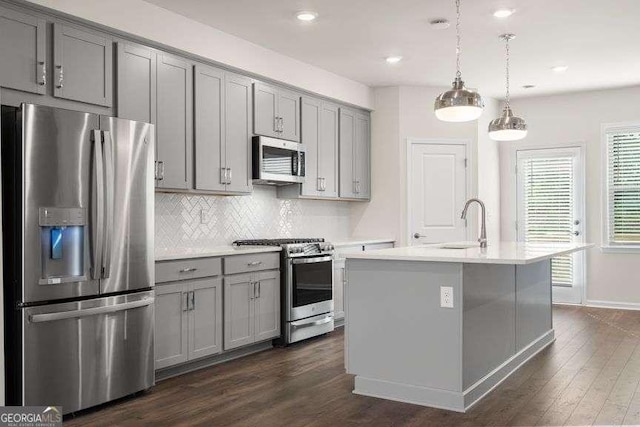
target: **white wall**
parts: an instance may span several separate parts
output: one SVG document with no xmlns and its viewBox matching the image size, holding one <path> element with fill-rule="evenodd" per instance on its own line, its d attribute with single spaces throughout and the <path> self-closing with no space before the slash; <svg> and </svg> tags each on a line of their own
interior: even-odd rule
<svg viewBox="0 0 640 427">
<path fill-rule="evenodd" d="M 151 40 L 243 70 L 292 85 L 315 93 L 358 106 L 371 109 L 373 105 L 373 97 L 371 89 L 365 85 L 265 48 L 141 0 L 27 0 L 32 3 L 43 6 L 112 28 Z"/>
<path fill-rule="evenodd" d="M 486 133 L 486 125 L 483 121 L 457 124 L 440 122 L 433 113 L 433 102 L 436 96 L 447 88 L 441 87 L 410 86 L 374 88 L 375 110 L 372 114 L 372 201 L 368 204 L 353 204 L 352 227 L 356 236 L 371 236 L 394 237 L 399 244 L 407 245 L 407 209 L 406 176 L 407 172 L 406 151 L 408 138 L 461 139 L 471 140 L 473 150 L 472 159 L 482 158 L 483 163 L 482 169 L 489 179 L 475 180 L 470 196 L 481 195 L 486 202 L 489 215 L 489 238 L 494 241 L 500 239 L 500 216 L 498 184 L 498 165 L 497 144 L 483 137 L 479 138 L 479 134 Z M 497 107 L 497 100 L 486 99 L 489 106 L 482 116 L 490 120 L 489 116 Z M 476 161 L 472 161 L 469 172 L 476 178 L 479 169 Z M 472 232 L 475 237 L 476 224 L 472 221 Z M 480 145 L 483 151 L 480 157 L 477 150 Z"/>
<path fill-rule="evenodd" d="M 640 275 L 637 270 L 640 263 L 640 254 L 613 254 L 600 252 L 602 225 L 601 216 L 602 210 L 601 193 L 602 187 L 601 124 L 634 121 L 640 122 L 640 87 L 628 88 L 519 99 L 512 102 L 514 112 L 526 119 L 530 131 L 525 141 L 534 144 L 554 145 L 581 142 L 586 143 L 586 241 L 596 243 L 597 247 L 587 252 L 587 304 L 602 301 L 624 304 L 640 304 Z M 502 232 L 505 240 L 515 240 L 515 203 L 512 192 L 508 190 L 514 180 L 514 170 L 509 154 L 514 143 L 502 143 L 500 148 L 501 162 L 502 210 Z"/>
</svg>

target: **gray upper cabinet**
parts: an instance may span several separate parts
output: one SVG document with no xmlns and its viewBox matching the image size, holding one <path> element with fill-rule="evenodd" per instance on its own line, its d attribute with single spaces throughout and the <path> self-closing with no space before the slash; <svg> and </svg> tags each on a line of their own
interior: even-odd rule
<svg viewBox="0 0 640 427">
<path fill-rule="evenodd" d="M 300 95 L 294 92 L 262 83 L 254 83 L 253 87 L 254 97 L 254 109 L 253 113 L 254 127 L 253 132 L 258 135 L 268 136 L 300 142 Z"/>
<path fill-rule="evenodd" d="M 303 97 L 301 103 L 301 114 L 302 118 L 301 141 L 306 147 L 306 179 L 301 188 L 301 195 L 316 198 L 338 198 L 338 136 L 339 110 L 336 105 L 313 98 Z"/>
<path fill-rule="evenodd" d="M 156 54 L 153 49 L 132 43 L 118 42 L 117 47 L 117 78 L 116 82 L 117 92 L 117 117 L 155 124 L 156 120 Z"/>
<path fill-rule="evenodd" d="M 236 74 L 225 72 L 225 125 L 226 165 L 228 172 L 227 191 L 238 193 L 248 193 L 252 191 L 251 150 L 252 98 L 251 79 Z"/>
<path fill-rule="evenodd" d="M 157 172 L 156 177 L 157 187 L 164 189 L 192 189 L 193 118 L 192 114 L 193 106 L 192 64 L 184 60 L 164 54 L 159 54 L 157 60 L 157 84 L 156 99 L 157 103 L 156 146 Z"/>
<path fill-rule="evenodd" d="M 225 86 L 223 70 L 196 64 L 195 71 L 195 185 L 196 190 L 217 191 L 225 191 L 228 172 L 226 168 L 225 155 L 225 145 L 224 92 Z"/>
<path fill-rule="evenodd" d="M 171 284 L 157 286 L 155 292 L 155 368 L 159 369 L 188 361 L 188 336 L 189 332 L 188 305 L 188 299 L 189 295 L 183 283 L 175 282 Z"/>
<path fill-rule="evenodd" d="M 47 80 L 46 49 L 46 24 L 45 20 L 26 14 L 0 7 L 0 86 L 17 90 L 39 94 L 46 94 Z"/>
<path fill-rule="evenodd" d="M 191 282 L 190 290 L 189 317 L 189 360 L 220 353 L 222 349 L 222 278 L 209 278 L 207 279 L 195 280 Z"/>
<path fill-rule="evenodd" d="M 251 79 L 208 66 L 196 65 L 195 72 L 195 187 L 198 190 L 239 193 L 248 193 L 252 191 L 251 170 Z"/>
<path fill-rule="evenodd" d="M 112 39 L 108 36 L 82 30 L 63 24 L 54 24 L 54 42 L 53 93 L 55 97 L 109 107 L 112 103 Z"/>
<path fill-rule="evenodd" d="M 347 108 L 340 108 L 339 161 L 340 178 L 339 189 L 340 198 L 359 199 L 369 200 L 371 188 L 370 181 L 370 119 L 368 113 L 357 111 Z"/>
</svg>

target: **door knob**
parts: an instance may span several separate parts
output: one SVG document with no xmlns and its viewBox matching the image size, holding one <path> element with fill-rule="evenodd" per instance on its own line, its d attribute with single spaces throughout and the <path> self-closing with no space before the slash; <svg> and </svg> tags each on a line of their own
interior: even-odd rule
<svg viewBox="0 0 640 427">
<path fill-rule="evenodd" d="M 414 233 L 413 237 L 416 239 L 418 239 L 422 237 L 427 237 L 424 235 L 422 235 L 418 233 Z"/>
</svg>

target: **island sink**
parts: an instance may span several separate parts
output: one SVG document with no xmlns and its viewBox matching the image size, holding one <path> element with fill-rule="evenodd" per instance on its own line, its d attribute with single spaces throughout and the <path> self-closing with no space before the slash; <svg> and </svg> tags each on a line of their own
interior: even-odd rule
<svg viewBox="0 0 640 427">
<path fill-rule="evenodd" d="M 590 244 L 540 244 L 505 242 L 490 244 L 485 249 L 472 242 L 461 250 L 451 250 L 444 247 L 465 246 L 459 243 L 455 244 L 397 248 L 347 254 L 346 266 L 346 302 L 345 361 L 348 373 L 355 374 L 354 393 L 463 412 L 467 410 L 527 361 L 554 341 L 551 292 L 551 261 L 553 257 L 590 248 Z M 441 303 L 441 287 L 453 291 L 453 308 Z"/>
</svg>

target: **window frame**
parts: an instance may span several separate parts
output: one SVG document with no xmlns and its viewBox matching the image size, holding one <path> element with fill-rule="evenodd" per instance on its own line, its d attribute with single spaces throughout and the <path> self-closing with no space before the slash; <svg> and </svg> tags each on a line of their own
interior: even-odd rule
<svg viewBox="0 0 640 427">
<path fill-rule="evenodd" d="M 610 209 L 609 166 L 609 155 L 608 134 L 615 132 L 626 132 L 631 131 L 636 132 L 640 132 L 640 122 L 636 121 L 634 122 L 611 123 L 601 124 L 601 156 L 602 160 L 601 167 L 601 197 L 602 203 L 601 208 L 601 231 L 602 235 L 601 250 L 606 253 L 640 253 L 640 242 L 627 244 L 614 242 L 610 241 L 610 230 L 612 225 L 609 214 Z"/>
</svg>

